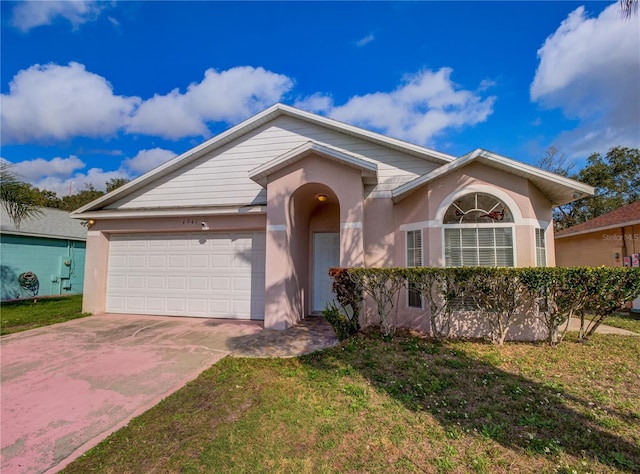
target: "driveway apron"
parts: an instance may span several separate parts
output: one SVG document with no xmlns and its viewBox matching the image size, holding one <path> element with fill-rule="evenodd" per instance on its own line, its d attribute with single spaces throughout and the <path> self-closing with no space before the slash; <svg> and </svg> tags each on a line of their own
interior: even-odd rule
<svg viewBox="0 0 640 474">
<path fill-rule="evenodd" d="M 1 370 L 0 417 L 1 473 L 6 474 L 56 472 L 91 447 L 196 377 L 204 370 L 231 352 L 230 341 L 234 338 L 256 334 L 263 330 L 260 322 L 121 315 L 99 315 L 7 336 L 0 339 Z"/>
</svg>

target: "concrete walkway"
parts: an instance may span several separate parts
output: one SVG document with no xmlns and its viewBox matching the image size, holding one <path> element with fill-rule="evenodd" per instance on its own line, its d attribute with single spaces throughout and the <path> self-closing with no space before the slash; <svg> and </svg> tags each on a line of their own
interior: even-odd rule
<svg viewBox="0 0 640 474">
<path fill-rule="evenodd" d="M 152 407 L 233 350 L 232 339 L 246 337 L 263 331 L 261 322 L 236 322 L 195 318 L 179 318 L 119 315 L 102 315 L 89 317 L 7 336 L 0 338 L 1 360 L 0 426 L 1 472 L 5 474 L 56 472 L 111 433 L 128 423 L 131 419 Z"/>
<path fill-rule="evenodd" d="M 310 315 L 296 325 L 284 331 L 267 330 L 254 334 L 244 335 L 231 339 L 230 343 L 233 347 L 232 355 L 242 357 L 294 357 L 330 347 L 338 343 L 334 330 L 324 319 L 321 315 Z"/>
<path fill-rule="evenodd" d="M 640 334 L 627 330 L 602 324 L 596 329 L 596 333 L 603 334 L 615 334 L 619 335 L 640 336 Z M 569 324 L 568 330 L 578 332 L 580 328 L 580 318 L 572 318 Z"/>
</svg>

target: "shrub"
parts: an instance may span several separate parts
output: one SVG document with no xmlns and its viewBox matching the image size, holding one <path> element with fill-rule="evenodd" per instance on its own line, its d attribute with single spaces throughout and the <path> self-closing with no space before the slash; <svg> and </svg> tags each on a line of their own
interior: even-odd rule
<svg viewBox="0 0 640 474">
<path fill-rule="evenodd" d="M 381 321 L 381 328 L 383 335 L 387 336 L 395 334 L 396 326 L 393 310 L 397 307 L 399 290 L 405 286 L 405 269 L 393 268 L 353 268 L 348 270 L 349 277 L 353 284 L 360 290 L 372 298 L 376 305 L 377 311 Z"/>
<path fill-rule="evenodd" d="M 350 331 L 358 331 L 357 321 L 360 314 L 364 293 L 374 301 L 380 319 L 383 335 L 394 334 L 397 325 L 395 317 L 400 289 L 409 287 L 419 291 L 428 304 L 429 313 L 423 317 L 430 317 L 431 334 L 437 338 L 449 337 L 452 320 L 463 317 L 458 308 L 460 302 L 469 303 L 485 320 L 490 329 L 488 336 L 497 344 L 503 343 L 516 315 L 535 304 L 537 318 L 543 321 L 547 331 L 547 340 L 550 345 L 560 344 L 566 334 L 571 318 L 580 316 L 582 323 L 578 339 L 586 339 L 593 333 L 606 317 L 623 308 L 625 304 L 640 295 L 640 268 L 581 267 L 565 268 L 501 268 L 479 267 L 448 268 L 372 268 L 332 269 L 333 285 L 341 311 L 336 307 L 329 317 L 336 319 L 335 313 L 345 319 L 338 322 Z M 587 309 L 593 311 L 596 317 L 585 326 L 584 313 Z"/>
<path fill-rule="evenodd" d="M 326 304 L 323 314 L 326 320 L 333 328 L 336 335 L 340 341 L 347 339 L 359 332 L 360 328 L 357 318 L 352 312 L 351 315 L 342 313 L 335 303 Z"/>
</svg>

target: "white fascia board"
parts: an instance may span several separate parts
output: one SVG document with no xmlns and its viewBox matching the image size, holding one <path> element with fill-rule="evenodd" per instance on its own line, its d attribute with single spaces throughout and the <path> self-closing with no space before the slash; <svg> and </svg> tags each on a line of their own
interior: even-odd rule
<svg viewBox="0 0 640 474">
<path fill-rule="evenodd" d="M 432 162 L 436 162 L 440 164 L 453 161 L 457 158 L 451 155 L 377 133 L 333 119 L 315 114 L 283 104 L 277 104 L 278 108 L 284 113 L 289 116 L 320 125 L 325 127 L 379 144 L 385 147 L 392 148 L 412 155 L 417 156 Z"/>
<path fill-rule="evenodd" d="M 462 156 L 453 162 L 443 166 L 427 174 L 417 178 L 393 190 L 392 194 L 394 202 L 399 202 L 416 189 L 423 185 L 472 162 L 477 161 L 523 177 L 534 182 L 541 180 L 564 188 L 573 193 L 580 193 L 582 198 L 587 195 L 593 195 L 595 191 L 593 187 L 569 178 L 534 167 L 496 154 L 482 149 L 477 149 L 472 152 Z M 555 204 L 564 204 L 560 202 Z"/>
<path fill-rule="evenodd" d="M 482 149 L 478 149 L 471 153 L 482 161 L 508 168 L 516 174 L 526 177 L 531 180 L 536 179 L 541 179 L 566 188 L 584 195 L 592 195 L 596 192 L 594 188 L 578 181 L 523 163 L 496 154 Z"/>
<path fill-rule="evenodd" d="M 363 178 L 370 178 L 367 182 L 375 181 L 377 177 L 377 165 L 363 157 L 353 153 L 349 153 L 334 147 L 317 143 L 313 141 L 309 141 L 301 145 L 250 171 L 249 178 L 266 188 L 268 176 L 273 173 L 313 153 L 323 156 L 337 162 L 361 170 Z"/>
<path fill-rule="evenodd" d="M 231 215 L 262 214 L 266 214 L 266 205 L 254 205 L 231 208 L 217 208 L 213 207 L 207 208 L 164 209 L 151 209 L 111 210 L 107 210 L 87 211 L 81 215 L 71 216 L 72 218 L 85 220 L 90 219 L 118 219 L 141 218 L 170 217 L 212 216 Z"/>
</svg>

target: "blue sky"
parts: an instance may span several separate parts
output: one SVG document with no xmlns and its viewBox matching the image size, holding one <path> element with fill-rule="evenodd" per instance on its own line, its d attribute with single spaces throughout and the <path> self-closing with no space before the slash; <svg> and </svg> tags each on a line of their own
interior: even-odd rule
<svg viewBox="0 0 640 474">
<path fill-rule="evenodd" d="M 640 19 L 622 20 L 616 2 L 204 2 L 103 2 L 81 1 L 1 2 L 1 81 L 2 159 L 9 161 L 27 182 L 62 194 L 92 184 L 100 190 L 109 178 L 138 176 L 278 101 L 458 156 L 480 147 L 528 163 L 535 163 L 552 144 L 581 166 L 591 152 L 604 152 L 616 145 L 640 147 Z"/>
</svg>

